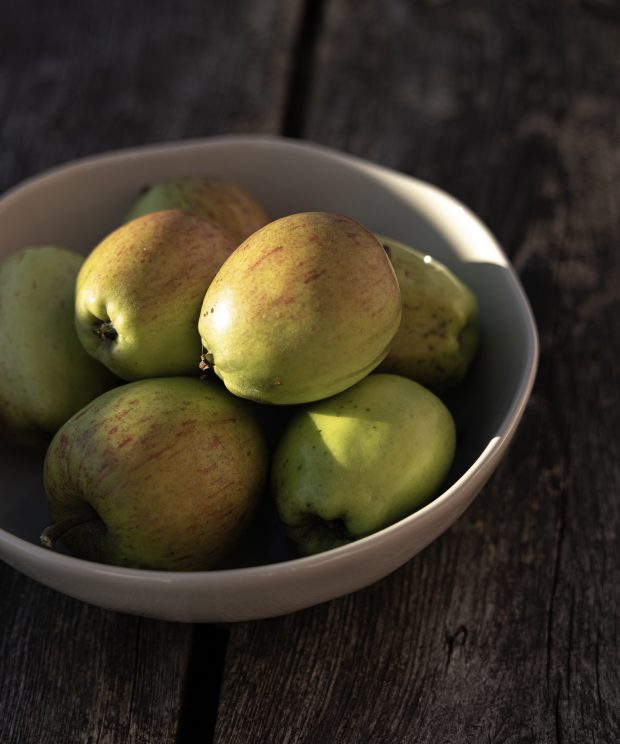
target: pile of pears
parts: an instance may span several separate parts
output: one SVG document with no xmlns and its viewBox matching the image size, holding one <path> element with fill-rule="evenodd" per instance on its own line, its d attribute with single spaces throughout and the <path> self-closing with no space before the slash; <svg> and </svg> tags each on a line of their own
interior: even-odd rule
<svg viewBox="0 0 620 744">
<path fill-rule="evenodd" d="M 126 217 L 86 256 L 56 245 L 25 247 L 0 262 L 0 436 L 4 441 L 44 451 L 44 482 L 50 524 L 41 526 L 41 544 L 53 549 L 59 540 L 76 557 L 121 566 L 174 571 L 205 570 L 226 565 L 227 557 L 242 544 L 260 504 L 270 499 L 288 536 L 301 556 L 321 552 L 374 533 L 413 512 L 438 493 L 453 462 L 456 445 L 455 423 L 442 395 L 462 382 L 478 350 L 478 304 L 471 290 L 438 261 L 340 214 L 307 211 L 271 220 L 256 198 L 235 182 L 203 175 L 155 183 L 138 194 Z"/>
</svg>

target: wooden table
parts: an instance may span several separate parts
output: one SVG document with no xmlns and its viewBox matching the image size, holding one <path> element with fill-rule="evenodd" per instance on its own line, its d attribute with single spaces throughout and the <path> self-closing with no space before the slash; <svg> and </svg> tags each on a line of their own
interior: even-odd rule
<svg viewBox="0 0 620 744">
<path fill-rule="evenodd" d="M 615 0 L 382 0 L 302 0 L 45 2 L 7 0 L 0 15 L 0 189 L 75 157 L 121 147 L 223 133 L 280 133 L 333 146 L 430 181 L 461 199 L 490 226 L 516 267 L 535 312 L 543 351 L 534 394 L 510 454 L 471 508 L 448 533 L 390 577 L 356 594 L 284 618 L 224 626 L 169 624 L 101 610 L 46 589 L 5 566 L 0 567 L 0 741 L 4 744 L 216 742 L 220 744 L 541 742 L 610 744 L 620 741 L 620 405 L 618 365 L 620 345 L 620 10 Z"/>
</svg>

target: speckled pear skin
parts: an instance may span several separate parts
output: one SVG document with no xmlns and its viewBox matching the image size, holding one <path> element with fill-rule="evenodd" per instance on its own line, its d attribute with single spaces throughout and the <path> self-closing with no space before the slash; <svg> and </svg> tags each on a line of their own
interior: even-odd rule
<svg viewBox="0 0 620 744">
<path fill-rule="evenodd" d="M 59 427 L 87 403 L 119 382 L 105 367 L 97 362 L 84 351 L 75 332 L 73 311 L 76 278 L 84 259 L 82 255 L 57 246 L 32 246 L 10 255 L 0 264 L 0 413 L 0 439 L 25 446 L 44 446 Z"/>
<path fill-rule="evenodd" d="M 88 352 L 125 381 L 152 377 L 199 374 L 198 362 L 201 346 L 197 326 L 201 303 L 207 288 L 220 267 L 236 246 L 214 225 L 191 213 L 178 210 L 170 210 L 148 214 L 123 225 L 108 236 L 90 253 L 81 269 L 77 281 L 76 306 L 76 326 L 81 343 Z"/>
<path fill-rule="evenodd" d="M 213 177 L 186 177 L 154 184 L 146 189 L 136 202 L 127 216 L 126 222 L 157 210 L 179 209 L 192 212 L 215 223 L 221 230 L 227 233 L 236 246 L 254 232 L 268 222 L 268 217 L 262 206 L 245 190 L 233 182 Z"/>
<path fill-rule="evenodd" d="M 478 309 L 477 299 L 470 289 L 439 261 L 389 237 L 378 236 L 391 260 L 399 282 L 403 304 L 401 325 L 391 345 L 390 352 L 381 365 L 381 371 L 391 372 L 409 377 L 436 391 L 443 391 L 455 386 L 463 379 L 473 360 L 479 346 Z"/>
<path fill-rule="evenodd" d="M 222 386 L 211 381 L 186 378 L 157 378 L 129 383 L 101 396 L 68 421 L 53 438 L 44 462 L 44 483 L 52 523 L 94 510 L 93 520 L 67 532 L 61 540 L 76 557 L 122 566 L 175 571 L 204 570 L 216 567 L 243 535 L 261 499 L 267 475 L 267 449 L 254 406 L 229 394 Z"/>
<path fill-rule="evenodd" d="M 432 392 L 410 379 L 394 375 L 373 373 L 351 388 L 329 399 L 304 406 L 294 417 L 286 430 L 274 455 L 271 474 L 272 487 L 278 511 L 290 535 L 302 554 L 312 554 L 342 545 L 380 530 L 415 511 L 436 494 L 453 461 L 456 439 L 454 422 L 448 409 Z"/>
<path fill-rule="evenodd" d="M 325 398 L 349 387 L 372 371 L 384 358 L 400 322 L 401 304 L 398 282 L 385 251 L 375 236 L 360 224 L 344 216 L 321 212 L 307 212 L 287 216 L 270 223 L 243 242 L 221 268 L 207 291 L 200 315 L 199 328 L 207 362 L 235 395 L 270 404 L 296 404 Z"/>
</svg>

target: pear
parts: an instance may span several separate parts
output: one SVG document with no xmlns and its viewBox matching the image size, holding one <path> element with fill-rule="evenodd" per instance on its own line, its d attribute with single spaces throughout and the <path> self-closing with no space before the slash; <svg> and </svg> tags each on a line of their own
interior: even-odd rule
<svg viewBox="0 0 620 744">
<path fill-rule="evenodd" d="M 381 365 L 381 371 L 404 375 L 436 391 L 443 391 L 455 386 L 463 379 L 475 356 L 479 343 L 477 299 L 470 289 L 439 261 L 391 238 L 378 236 L 384 246 L 398 278 L 403 303 L 401 324 L 393 341 L 388 355 Z"/>
<path fill-rule="evenodd" d="M 61 425 L 88 402 L 119 382 L 105 367 L 94 360 L 84 351 L 75 332 L 73 311 L 76 278 L 85 257 L 64 248 L 50 245 L 28 247 L 6 257 L 0 265 L 0 421 L 0 436 L 7 441 L 23 445 L 43 445 Z"/>
<path fill-rule="evenodd" d="M 269 221 L 263 207 L 245 190 L 233 182 L 213 177 L 187 177 L 174 180 L 156 183 L 146 189 L 138 199 L 127 216 L 127 221 L 152 212 L 161 210 L 178 209 L 190 211 L 211 221 L 230 237 L 236 245 Z"/>
<path fill-rule="evenodd" d="M 301 407 L 288 425 L 273 458 L 271 480 L 278 512 L 290 536 L 303 554 L 310 554 L 340 546 L 378 531 L 415 511 L 437 493 L 453 461 L 456 441 L 455 426 L 451 413 L 435 394 L 412 380 L 396 375 L 373 373 L 349 389 L 331 398 Z"/>
<path fill-rule="evenodd" d="M 42 532 L 42 545 L 53 548 L 58 539 L 77 557 L 115 565 L 160 570 L 207 570 L 219 564 L 245 532 L 263 494 L 268 464 L 267 448 L 253 405 L 234 397 L 214 382 L 188 378 L 161 378 L 132 382 L 103 394 L 69 420 L 56 434 L 45 456 L 44 483 L 52 524 Z"/>
<path fill-rule="evenodd" d="M 270 223 L 245 240 L 221 267 L 206 293 L 200 314 L 199 329 L 204 347 L 203 366 L 210 366 L 234 395 L 272 404 L 297 404 L 331 396 L 349 387 L 372 371 L 384 358 L 400 323 L 401 303 L 398 282 L 385 251 L 376 237 L 360 224 L 345 216 L 321 212 L 307 212 L 287 216 Z"/>
<path fill-rule="evenodd" d="M 106 237 L 88 256 L 77 278 L 76 309 L 76 325 L 80 341 L 88 352 L 125 381 L 151 377 L 197 374 L 201 346 L 197 326 L 201 303 L 207 288 L 221 265 L 234 249 L 232 241 L 211 223 L 191 213 L 178 210 L 169 210 L 149 214 L 125 224 Z"/>
</svg>

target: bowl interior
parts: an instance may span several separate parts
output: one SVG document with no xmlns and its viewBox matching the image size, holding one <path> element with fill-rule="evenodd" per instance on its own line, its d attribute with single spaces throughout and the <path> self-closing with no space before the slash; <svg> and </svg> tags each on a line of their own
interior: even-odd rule
<svg viewBox="0 0 620 744">
<path fill-rule="evenodd" d="M 84 160 L 27 182 L 0 200 L 0 256 L 31 244 L 54 243 L 85 253 L 120 223 L 139 192 L 148 183 L 176 176 L 209 173 L 237 181 L 255 194 L 273 218 L 294 212 L 316 210 L 340 212 L 358 220 L 372 230 L 406 242 L 444 262 L 473 289 L 479 300 L 482 346 L 468 378 L 446 400 L 456 419 L 459 438 L 456 460 L 445 485 L 451 485 L 468 470 L 490 443 L 504 434 L 528 395 L 536 354 L 535 331 L 527 302 L 507 260 L 483 225 L 460 204 L 429 185 L 357 159 L 315 146 L 265 137 L 223 137 L 209 140 L 131 150 Z M 0 529 L 34 544 L 47 521 L 42 482 L 42 454 L 3 446 L 0 457 L 3 498 L 0 502 Z M 268 503 L 257 520 L 248 549 L 234 558 L 235 565 L 252 565 L 282 561 L 295 556 Z"/>
</svg>

